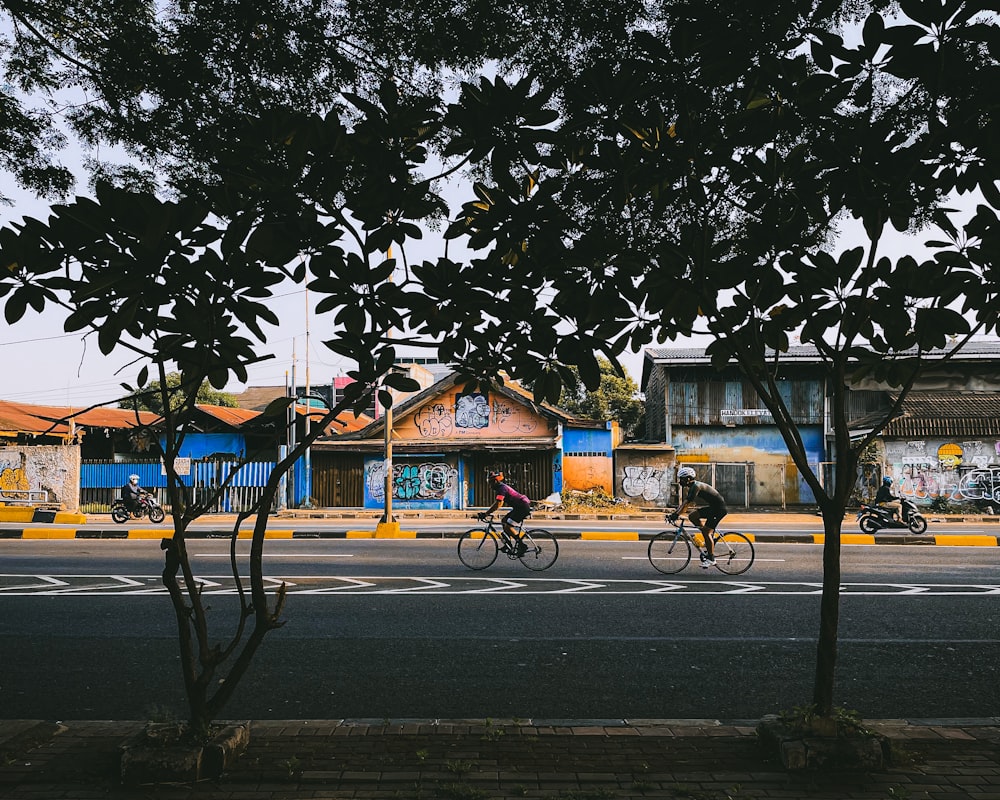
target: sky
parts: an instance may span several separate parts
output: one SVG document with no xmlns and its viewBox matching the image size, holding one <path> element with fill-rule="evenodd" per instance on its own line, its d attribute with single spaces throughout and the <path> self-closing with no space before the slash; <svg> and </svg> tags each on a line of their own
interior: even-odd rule
<svg viewBox="0 0 1000 800">
<path fill-rule="evenodd" d="M 13 326 L 0 317 L 3 334 L 0 338 L 0 399 L 48 405 L 82 407 L 115 401 L 126 394 L 121 383 L 133 383 L 142 365 L 125 352 L 101 355 L 94 336 L 87 340 L 79 333 L 64 333 L 65 312 L 55 307 L 40 315 L 29 308 L 25 317 Z M 332 314 L 317 315 L 314 308 L 317 296 L 310 298 L 304 287 L 291 285 L 283 290 L 280 286 L 269 305 L 281 321 L 278 327 L 266 327 L 267 343 L 258 351 L 274 357 L 250 368 L 247 384 L 230 383 L 225 390 L 236 394 L 249 386 L 285 386 L 293 379 L 298 386 L 324 384 L 350 370 L 354 365 L 326 348 L 322 342 L 333 337 Z M 13 207 L 0 206 L 0 228 L 29 215 L 45 219 L 49 204 L 6 184 L 2 192 L 16 201 Z M 922 242 L 931 237 L 928 231 L 911 236 L 890 233 L 883 254 L 897 257 L 908 252 L 918 258 L 926 257 Z M 443 253 L 443 241 L 431 232 L 424 241 L 408 244 L 407 257 L 411 262 L 435 258 Z M 643 354 L 626 353 L 620 361 L 637 384 L 641 379 Z M 846 225 L 840 245 L 847 248 L 860 242 Z M 432 352 L 425 349 L 406 349 L 401 338 L 399 352 L 425 356 Z M 705 346 L 705 339 L 665 346 Z M 453 242 L 450 253 L 453 258 L 458 256 Z M 79 186 L 78 193 L 86 194 L 85 187 Z M 974 201 L 964 200 L 971 210 Z"/>
<path fill-rule="evenodd" d="M 124 352 L 104 356 L 97 346 L 96 337 L 84 338 L 81 333 L 66 334 L 63 328 L 66 312 L 55 307 L 40 314 L 29 309 L 24 318 L 12 326 L 0 316 L 0 399 L 29 403 L 78 407 L 113 401 L 125 394 L 121 383 L 133 383 L 142 365 Z M 326 384 L 355 365 L 325 347 L 324 341 L 333 338 L 332 314 L 315 314 L 316 295 L 310 298 L 304 287 L 289 285 L 284 291 L 280 286 L 269 305 L 282 322 L 277 328 L 266 326 L 267 344 L 260 349 L 274 357 L 250 368 L 247 384 L 231 383 L 225 389 L 236 394 L 249 386 L 284 386 L 294 375 L 297 386 L 305 386 L 307 374 L 311 385 Z M 50 205 L 8 184 L 2 192 L 16 201 L 12 207 L 0 206 L 0 228 L 29 216 L 45 220 Z M 434 259 L 444 252 L 444 242 L 431 231 L 421 242 L 407 244 L 407 257 L 410 262 Z M 627 353 L 621 362 L 636 383 L 641 379 L 642 355 Z M 402 347 L 401 337 L 399 353 L 427 356 L 434 351 Z M 77 194 L 87 194 L 84 184 L 77 186 Z M 455 242 L 451 243 L 449 253 L 456 258 Z"/>
</svg>

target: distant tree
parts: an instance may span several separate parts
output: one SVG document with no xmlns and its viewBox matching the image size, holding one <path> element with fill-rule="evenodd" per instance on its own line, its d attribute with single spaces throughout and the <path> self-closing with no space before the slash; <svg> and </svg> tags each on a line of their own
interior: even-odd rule
<svg viewBox="0 0 1000 800">
<path fill-rule="evenodd" d="M 600 383 L 597 389 L 589 390 L 580 378 L 578 370 L 571 368 L 576 380 L 564 384 L 558 403 L 560 407 L 582 417 L 595 420 L 613 420 L 619 422 L 623 435 L 629 436 L 634 432 L 643 414 L 643 404 L 639 397 L 638 386 L 628 373 L 620 374 L 606 357 L 598 357 L 597 361 L 601 374 Z"/>
<path fill-rule="evenodd" d="M 175 410 L 181 407 L 185 401 L 187 393 L 182 384 L 181 374 L 175 371 L 167 373 L 165 383 L 166 389 L 165 393 L 160 381 L 152 380 L 139 392 L 121 403 L 121 407 L 161 414 L 163 410 L 163 396 L 168 396 L 171 408 Z M 195 395 L 195 403 L 228 407 L 238 407 L 235 395 L 224 391 L 216 390 L 206 379 L 199 386 Z"/>
</svg>

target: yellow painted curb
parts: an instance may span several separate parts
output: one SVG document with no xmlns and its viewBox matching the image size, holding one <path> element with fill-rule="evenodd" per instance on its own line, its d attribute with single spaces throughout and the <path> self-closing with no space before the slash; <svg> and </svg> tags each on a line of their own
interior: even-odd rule
<svg viewBox="0 0 1000 800">
<path fill-rule="evenodd" d="M 159 529 L 134 529 L 128 531 L 128 539 L 154 539 L 173 538 L 174 531 L 172 527 L 166 527 Z"/>
<path fill-rule="evenodd" d="M 400 533 L 400 526 L 398 522 L 395 521 L 391 522 L 378 522 L 374 535 L 374 538 L 398 538 Z"/>
<path fill-rule="evenodd" d="M 346 532 L 346 539 L 368 539 L 375 538 L 375 532 L 368 530 L 350 530 Z"/>
<path fill-rule="evenodd" d="M 637 541 L 639 538 L 639 532 L 620 531 L 608 532 L 582 531 L 580 535 L 581 540 L 597 540 L 620 541 Z"/>
<path fill-rule="evenodd" d="M 0 522 L 33 522 L 34 508 L 14 508 L 0 507 Z"/>
<path fill-rule="evenodd" d="M 57 512 L 53 521 L 58 524 L 78 524 L 82 525 L 86 524 L 87 520 L 86 516 L 83 514 L 75 512 Z"/>
<path fill-rule="evenodd" d="M 872 545 L 876 544 L 875 536 L 871 534 L 866 534 L 842 533 L 840 539 L 842 544 L 868 545 Z M 813 534 L 814 544 L 825 544 L 825 534 Z"/>
<path fill-rule="evenodd" d="M 265 532 L 265 539 L 293 539 L 293 530 L 275 530 L 267 529 Z M 238 535 L 238 539 L 244 540 L 253 538 L 254 533 L 253 529 L 241 529 Z"/>
<path fill-rule="evenodd" d="M 75 539 L 76 535 L 76 530 L 68 529 L 27 529 L 22 532 L 22 539 Z"/>
<path fill-rule="evenodd" d="M 934 537 L 936 545 L 949 546 L 997 546 L 998 542 L 996 536 L 972 535 L 940 535 Z"/>
<path fill-rule="evenodd" d="M 757 542 L 756 537 L 754 534 L 747 532 L 741 532 L 742 536 L 744 536 L 752 542 Z M 730 533 L 723 533 L 723 539 L 732 538 Z"/>
</svg>

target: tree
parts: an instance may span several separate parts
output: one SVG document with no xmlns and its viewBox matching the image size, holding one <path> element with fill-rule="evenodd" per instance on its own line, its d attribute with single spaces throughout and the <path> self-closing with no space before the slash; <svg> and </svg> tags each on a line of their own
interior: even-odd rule
<svg viewBox="0 0 1000 800">
<path fill-rule="evenodd" d="M 216 180 L 219 156 L 237 136 L 242 123 L 280 107 L 324 114 L 332 109 L 349 110 L 341 95 L 346 89 L 370 97 L 386 79 L 413 91 L 434 93 L 442 87 L 448 70 L 475 70 L 486 62 L 522 68 L 528 62 L 556 69 L 580 53 L 581 31 L 597 31 L 610 42 L 621 36 L 644 13 L 640 4 L 609 5 L 598 0 L 577 0 L 570 15 L 560 0 L 507 1 L 488 4 L 407 2 L 374 5 L 361 2 L 264 0 L 155 3 L 145 0 L 0 0 L 0 65 L 8 79 L 0 85 L 0 169 L 10 173 L 19 184 L 48 198 L 65 198 L 77 178 L 58 158 L 73 139 L 84 149 L 91 178 L 133 188 L 178 187 Z"/>
<path fill-rule="evenodd" d="M 180 372 L 168 372 L 166 376 L 166 392 L 164 392 L 160 382 L 156 380 L 150 381 L 142 391 L 122 402 L 122 407 L 138 410 L 148 411 L 159 414 L 163 412 L 162 397 L 165 395 L 170 397 L 170 404 L 175 410 L 183 405 L 187 394 L 183 386 Z M 195 395 L 195 403 L 235 408 L 238 406 L 235 396 L 230 393 L 214 389 L 206 378 L 199 386 Z"/>
<path fill-rule="evenodd" d="M 56 160 L 58 126 L 54 116 L 29 105 L 36 98 L 55 102 L 61 91 L 86 96 L 64 119 L 70 130 L 88 145 L 115 144 L 135 159 L 122 166 L 91 160 L 95 195 L 53 207 L 47 221 L 29 219 L 0 230 L 0 294 L 8 324 L 57 306 L 66 314 L 65 328 L 95 338 L 102 353 L 125 349 L 134 354 L 139 374 L 124 387 L 129 398 L 158 388 L 166 435 L 161 454 L 167 474 L 174 529 L 165 546 L 163 579 L 174 607 L 192 733 L 203 734 L 230 696 L 267 633 L 283 623 L 284 591 L 269 597 L 261 574 L 267 511 L 281 475 L 347 404 L 359 409 L 373 390 L 391 405 L 386 387 L 412 392 L 413 382 L 390 371 L 394 358 L 392 330 L 414 330 L 437 340 L 441 356 L 462 355 L 478 370 L 479 319 L 442 309 L 436 298 L 467 290 L 480 308 L 494 310 L 487 274 L 426 290 L 425 280 L 465 269 L 449 259 L 409 265 L 403 245 L 422 234 L 416 222 L 449 214 L 426 174 L 430 145 L 441 147 L 444 177 L 470 161 L 469 143 L 445 133 L 441 98 L 418 88 L 442 83 L 424 64 L 476 64 L 485 57 L 519 56 L 518 38 L 510 35 L 498 50 L 486 46 L 500 6 L 483 7 L 478 14 L 447 4 L 436 10 L 436 23 L 412 50 L 367 34 L 364 25 L 379 22 L 350 3 L 227 3 L 87 3 L 53 0 L 32 4 L 0 0 L 0 10 L 12 27 L 13 45 L 0 53 L 22 94 L 2 88 L 12 130 L 32 131 L 27 150 L 0 143 L 0 156 L 22 184 L 50 196 L 63 196 L 72 180 Z M 276 322 L 266 303 L 279 283 L 306 283 L 319 299 L 318 311 L 331 314 L 329 347 L 357 363 L 351 395 L 277 466 L 257 507 L 246 595 L 234 549 L 231 569 L 240 591 L 240 615 L 231 637 L 212 639 L 198 581 L 187 556 L 185 533 L 201 508 L 188 503 L 174 466 L 201 386 L 221 389 L 231 377 L 243 381 L 264 341 L 263 324 Z M 505 6 L 520 24 L 509 28 L 536 42 L 531 21 L 568 23 L 558 2 Z M 506 365 L 532 356 L 524 336 L 513 354 L 465 377 L 487 381 Z M 536 330 L 548 331 L 552 316 L 531 299 L 525 308 Z M 587 24 L 608 23 L 603 3 L 587 2 Z M 450 26 L 461 35 L 462 47 L 439 33 Z M 153 193 L 158 180 L 167 182 L 170 201 Z M 537 115 L 518 121 L 528 131 L 539 125 Z M 633 18 L 626 10 L 616 16 L 615 27 Z M 167 376 L 181 375 L 176 392 Z M 403 253 L 401 265 L 388 251 Z"/>
<path fill-rule="evenodd" d="M 173 537 L 165 540 L 164 582 L 174 606 L 192 734 L 203 734 L 235 689 L 267 633 L 283 624 L 284 590 L 268 595 L 262 573 L 264 530 L 280 477 L 345 407 L 361 407 L 377 388 L 385 406 L 393 401 L 385 387 L 414 392 L 417 382 L 391 372 L 395 352 L 388 331 L 405 325 L 405 286 L 385 282 L 396 266 L 382 251 L 420 232 L 407 220 L 433 210 L 437 205 L 428 183 L 411 177 L 426 155 L 420 139 L 430 133 L 422 107 L 399 103 L 391 86 L 383 91 L 389 110 L 355 98 L 367 118 L 350 130 L 334 111 L 325 117 L 279 112 L 246 126 L 222 187 L 203 187 L 202 196 L 163 201 L 150 194 L 99 184 L 96 196 L 54 207 L 47 222 L 31 219 L 0 230 L 0 290 L 7 322 L 15 325 L 28 311 L 60 306 L 67 313 L 65 327 L 95 336 L 102 353 L 125 348 L 142 364 L 134 384 L 124 387 L 130 398 L 149 391 L 151 367 L 158 385 L 166 435 L 159 453 L 166 469 L 174 526 Z M 339 330 L 327 344 L 358 364 L 349 393 L 272 472 L 262 498 L 251 512 L 240 514 L 232 532 L 234 548 L 241 521 L 254 512 L 256 521 L 249 559 L 249 593 L 244 588 L 234 550 L 231 567 L 240 593 L 240 613 L 232 636 L 217 642 L 211 637 L 199 580 L 191 567 L 186 548 L 186 530 L 202 509 L 188 502 L 173 464 L 191 424 L 198 391 L 206 382 L 220 389 L 232 376 L 242 382 L 264 336 L 262 322 L 277 322 L 264 302 L 282 281 L 304 281 L 311 272 L 310 289 L 323 297 L 317 310 L 335 313 Z M 282 401 L 264 413 L 284 414 Z M 180 377 L 176 387 L 168 375 L 176 370 Z"/>
<path fill-rule="evenodd" d="M 605 353 L 694 333 L 708 334 L 716 364 L 738 363 L 782 431 L 792 458 L 816 497 L 825 519 L 824 578 L 813 702 L 819 716 L 833 714 L 840 575 L 840 529 L 861 452 L 882 427 L 856 443 L 847 428 L 846 401 L 851 381 L 866 374 L 898 388 L 899 405 L 933 350 L 953 352 L 977 331 L 996 332 L 1000 283 L 991 253 L 1000 231 L 1000 152 L 996 148 L 1000 29 L 979 3 L 902 2 L 899 16 L 888 16 L 886 3 L 868 3 L 856 29 L 845 28 L 840 3 L 771 2 L 752 6 L 724 1 L 668 4 L 666 29 L 636 32 L 620 49 L 570 83 L 539 81 L 518 97 L 469 86 L 459 105 L 487 104 L 483 119 L 560 109 L 560 118 L 521 138 L 497 140 L 484 128 L 471 131 L 490 169 L 451 231 L 484 250 L 480 269 L 502 271 L 511 283 L 545 295 L 570 328 L 605 343 Z M 833 486 L 820 483 L 775 380 L 792 336 L 817 347 L 829 379 L 836 473 Z M 537 391 L 553 399 L 569 363 L 577 362 L 587 387 L 599 384 L 600 369 L 578 350 L 579 338 L 533 368 Z M 928 255 L 892 254 L 885 245 L 889 226 L 911 235 L 934 224 Z M 949 210 L 955 196 L 977 193 L 983 198 L 971 216 Z M 518 321 L 489 331 L 494 339 L 517 335 Z M 855 222 L 857 247 L 837 237 L 846 224 Z"/>
</svg>

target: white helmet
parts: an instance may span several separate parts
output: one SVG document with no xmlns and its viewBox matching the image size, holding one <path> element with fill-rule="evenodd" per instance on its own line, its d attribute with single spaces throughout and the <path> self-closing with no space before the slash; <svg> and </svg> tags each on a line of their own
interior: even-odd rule
<svg viewBox="0 0 1000 800">
<path fill-rule="evenodd" d="M 129 476 L 129 482 L 132 484 L 138 484 L 139 482 L 139 476 L 135 474 Z"/>
<path fill-rule="evenodd" d="M 677 470 L 677 477 L 678 481 L 683 482 L 687 480 L 694 480 L 696 476 L 695 470 L 690 467 L 685 466 Z"/>
</svg>

